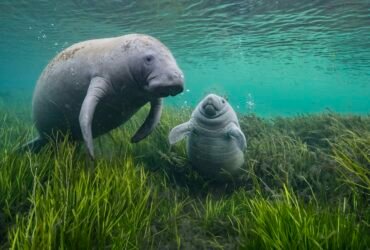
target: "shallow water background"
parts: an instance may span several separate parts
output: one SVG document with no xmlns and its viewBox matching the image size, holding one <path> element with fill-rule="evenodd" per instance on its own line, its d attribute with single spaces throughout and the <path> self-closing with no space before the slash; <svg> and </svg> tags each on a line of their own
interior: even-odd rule
<svg viewBox="0 0 370 250">
<path fill-rule="evenodd" d="M 207 92 L 215 92 L 227 96 L 235 109 L 244 112 L 254 112 L 260 115 L 291 115 L 325 111 L 327 109 L 339 112 L 368 114 L 370 110 L 370 0 L 321 0 L 285 0 L 195 1 L 146 0 L 136 1 L 112 0 L 47 1 L 1 0 L 0 8 L 0 101 L 6 105 L 24 102 L 29 106 L 36 80 L 44 67 L 56 54 L 73 43 L 89 39 L 115 36 L 131 33 L 145 33 L 157 37 L 171 49 L 186 76 L 186 90 L 182 95 L 165 100 L 168 105 L 194 106 Z"/>
</svg>

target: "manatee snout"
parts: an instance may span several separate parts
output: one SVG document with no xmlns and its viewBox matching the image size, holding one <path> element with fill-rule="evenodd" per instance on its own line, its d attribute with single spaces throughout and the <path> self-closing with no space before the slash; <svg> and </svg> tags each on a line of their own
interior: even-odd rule
<svg viewBox="0 0 370 250">
<path fill-rule="evenodd" d="M 213 94 L 209 94 L 206 98 L 205 97 L 201 105 L 201 107 L 204 111 L 205 114 L 209 116 L 213 116 L 217 114 L 217 112 L 221 110 L 222 108 L 222 100 L 217 96 Z"/>
<path fill-rule="evenodd" d="M 162 74 L 156 77 L 149 82 L 149 91 L 150 91 L 157 94 L 158 96 L 163 97 L 170 96 L 168 95 L 174 96 L 180 93 L 184 90 L 184 77 L 182 72 L 180 71 L 175 71 L 175 72 L 168 74 Z"/>
<path fill-rule="evenodd" d="M 217 110 L 216 110 L 215 106 L 214 106 L 211 104 L 206 104 L 208 105 L 204 106 L 204 110 L 207 115 L 209 116 L 213 116 L 217 114 Z"/>
<path fill-rule="evenodd" d="M 175 85 L 173 86 L 168 86 L 160 87 L 159 90 L 158 90 L 161 96 L 167 96 L 169 95 L 174 96 L 182 92 L 183 90 L 183 86 L 181 85 Z"/>
</svg>

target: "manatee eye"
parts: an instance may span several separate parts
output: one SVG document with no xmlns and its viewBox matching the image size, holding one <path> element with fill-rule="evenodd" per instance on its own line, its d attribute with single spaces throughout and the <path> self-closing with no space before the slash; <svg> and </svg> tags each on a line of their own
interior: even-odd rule
<svg viewBox="0 0 370 250">
<path fill-rule="evenodd" d="M 225 99 L 222 99 L 222 103 L 225 104 Z"/>
<path fill-rule="evenodd" d="M 154 56 L 152 55 L 147 55 L 147 57 L 146 55 L 144 59 L 146 64 L 151 64 L 154 60 Z"/>
</svg>

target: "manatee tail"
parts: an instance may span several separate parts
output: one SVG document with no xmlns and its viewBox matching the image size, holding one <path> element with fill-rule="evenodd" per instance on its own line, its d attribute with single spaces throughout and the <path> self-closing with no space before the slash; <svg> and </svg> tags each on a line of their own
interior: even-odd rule
<svg viewBox="0 0 370 250">
<path fill-rule="evenodd" d="M 16 152 L 21 152 L 30 151 L 34 153 L 38 153 L 48 142 L 45 138 L 38 137 L 16 149 Z"/>
</svg>

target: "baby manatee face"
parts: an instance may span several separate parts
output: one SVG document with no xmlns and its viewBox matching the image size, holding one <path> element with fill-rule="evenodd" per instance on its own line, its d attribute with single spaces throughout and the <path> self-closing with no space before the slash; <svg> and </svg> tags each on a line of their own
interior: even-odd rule
<svg viewBox="0 0 370 250">
<path fill-rule="evenodd" d="M 132 53 L 131 62 L 131 72 L 139 87 L 152 96 L 157 97 L 161 97 L 174 96 L 182 92 L 184 88 L 184 77 L 183 73 L 178 66 L 171 52 L 159 41 L 151 37 L 145 36 L 141 36 L 140 38 L 133 41 L 137 46 L 133 45 L 136 51 Z"/>
<path fill-rule="evenodd" d="M 224 98 L 216 95 L 214 94 L 209 94 L 209 95 L 205 97 L 202 101 L 199 106 L 199 111 L 206 117 L 210 119 L 219 117 L 220 116 L 225 113 L 228 109 L 228 104 Z"/>
</svg>

